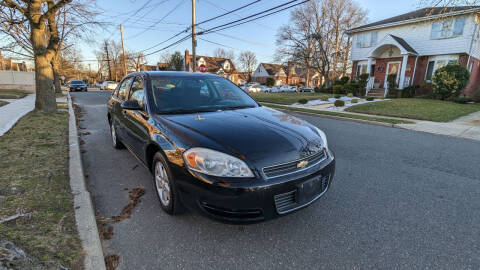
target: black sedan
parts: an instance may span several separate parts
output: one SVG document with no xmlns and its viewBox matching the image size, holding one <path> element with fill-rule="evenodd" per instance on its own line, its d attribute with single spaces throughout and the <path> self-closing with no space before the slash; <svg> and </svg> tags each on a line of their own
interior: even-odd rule
<svg viewBox="0 0 480 270">
<path fill-rule="evenodd" d="M 71 92 L 76 91 L 88 91 L 87 85 L 82 81 L 80 80 L 72 80 L 69 84 L 69 89 Z"/>
<path fill-rule="evenodd" d="M 161 207 L 168 213 L 174 215 L 184 207 L 195 209 L 208 216 L 226 222 L 257 222 L 281 216 L 307 206 L 321 197 L 330 187 L 335 172 L 335 157 L 328 147 L 325 133 L 313 125 L 284 113 L 259 105 L 247 94 L 228 80 L 217 75 L 180 72 L 143 72 L 130 74 L 123 79 L 108 101 L 108 119 L 114 148 L 126 147 L 134 155 L 152 172 Z"/>
</svg>

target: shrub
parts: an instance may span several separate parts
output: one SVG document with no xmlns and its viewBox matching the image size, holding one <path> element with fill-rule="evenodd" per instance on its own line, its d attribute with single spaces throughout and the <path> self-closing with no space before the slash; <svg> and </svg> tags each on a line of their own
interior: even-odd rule
<svg viewBox="0 0 480 270">
<path fill-rule="evenodd" d="M 322 95 L 320 98 L 320 100 L 324 101 L 328 101 L 329 100 L 329 96 L 325 95 Z"/>
<path fill-rule="evenodd" d="M 321 93 L 322 91 L 323 90 L 319 87 L 315 87 L 314 90 L 315 93 Z"/>
<path fill-rule="evenodd" d="M 297 101 L 301 104 L 307 104 L 308 102 L 308 100 L 303 98 L 304 99 L 300 99 Z"/>
<path fill-rule="evenodd" d="M 450 100 L 456 103 L 465 104 L 471 102 L 473 102 L 473 99 L 472 98 L 464 97 L 455 97 Z"/>
<path fill-rule="evenodd" d="M 334 84 L 333 89 L 334 94 L 340 94 L 344 92 L 344 86 L 342 85 L 335 85 Z"/>
<path fill-rule="evenodd" d="M 353 93 L 349 93 L 348 92 L 347 97 L 353 97 Z"/>
<path fill-rule="evenodd" d="M 337 100 L 334 102 L 334 106 L 337 107 L 341 107 L 345 106 L 345 102 L 342 100 Z"/>
<path fill-rule="evenodd" d="M 352 98 L 351 103 L 354 104 L 358 103 L 359 100 L 357 99 L 353 99 Z"/>
<path fill-rule="evenodd" d="M 366 100 L 369 101 L 373 101 L 374 99 L 374 97 L 367 97 Z"/>
<path fill-rule="evenodd" d="M 466 87 L 470 77 L 470 75 L 467 69 L 457 64 L 450 64 L 437 70 L 433 78 L 433 84 L 434 92 L 439 98 L 443 100 L 450 97 L 454 97 L 459 96 L 462 90 Z"/>
<path fill-rule="evenodd" d="M 342 85 L 344 85 L 349 82 L 350 78 L 346 76 L 341 78 L 340 77 L 340 81 Z"/>
<path fill-rule="evenodd" d="M 337 94 L 338 95 L 334 95 L 334 98 L 338 99 L 341 98 L 341 95 Z"/>
<path fill-rule="evenodd" d="M 366 91 L 366 87 L 368 80 L 370 76 L 369 74 L 365 73 L 358 76 L 357 82 L 358 88 L 357 88 L 359 92 L 356 94 L 359 95 L 364 96 Z"/>
<path fill-rule="evenodd" d="M 396 89 L 397 87 L 398 86 L 396 82 L 397 78 L 397 74 L 391 74 L 389 75 L 388 75 L 387 79 L 389 87 L 389 89 Z"/>
<path fill-rule="evenodd" d="M 402 98 L 411 98 L 415 96 L 416 90 L 416 89 L 420 87 L 417 85 L 412 85 L 414 86 L 409 86 L 404 88 L 402 92 Z"/>
<path fill-rule="evenodd" d="M 275 85 L 275 80 L 272 78 L 267 78 L 266 81 L 266 85 L 269 87 L 271 87 Z"/>
</svg>

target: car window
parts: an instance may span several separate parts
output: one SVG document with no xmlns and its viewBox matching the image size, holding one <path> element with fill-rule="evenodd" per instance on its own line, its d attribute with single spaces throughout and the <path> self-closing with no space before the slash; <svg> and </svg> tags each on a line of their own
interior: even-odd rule
<svg viewBox="0 0 480 270">
<path fill-rule="evenodd" d="M 142 107 L 144 104 L 144 95 L 143 82 L 142 78 L 138 77 L 136 77 L 131 87 L 129 95 L 129 100 L 137 100 L 137 101 Z"/>
<path fill-rule="evenodd" d="M 125 100 L 133 78 L 127 78 L 127 79 L 123 81 L 118 89 L 118 92 L 114 94 L 117 96 L 121 99 Z"/>
<path fill-rule="evenodd" d="M 152 99 L 152 109 L 161 114 L 191 113 L 205 111 L 212 111 L 243 108 L 256 107 L 256 102 L 242 90 L 228 80 L 223 78 L 201 76 L 188 78 L 181 77 L 159 78 L 152 78 L 151 83 Z"/>
</svg>

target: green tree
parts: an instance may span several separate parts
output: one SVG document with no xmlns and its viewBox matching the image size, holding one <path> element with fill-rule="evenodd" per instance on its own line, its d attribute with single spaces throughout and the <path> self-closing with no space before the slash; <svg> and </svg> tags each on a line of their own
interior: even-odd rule
<svg viewBox="0 0 480 270">
<path fill-rule="evenodd" d="M 272 78 L 267 78 L 266 81 L 266 85 L 269 87 L 271 87 L 275 85 L 275 80 Z"/>
<path fill-rule="evenodd" d="M 459 96 L 461 92 L 467 85 L 470 78 L 470 75 L 467 69 L 463 67 L 458 64 L 450 64 L 437 70 L 433 78 L 433 83 L 434 92 L 437 96 L 443 100 L 450 97 L 454 97 Z"/>
<path fill-rule="evenodd" d="M 177 51 L 171 55 L 168 62 L 171 69 L 176 71 L 180 71 L 183 70 L 184 62 L 183 56 L 182 56 L 181 52 Z"/>
</svg>

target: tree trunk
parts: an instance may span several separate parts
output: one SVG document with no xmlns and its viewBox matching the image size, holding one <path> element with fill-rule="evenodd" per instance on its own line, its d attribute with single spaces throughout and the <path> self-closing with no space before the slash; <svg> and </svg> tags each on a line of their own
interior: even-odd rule
<svg viewBox="0 0 480 270">
<path fill-rule="evenodd" d="M 61 87 L 59 71 L 59 67 L 58 58 L 59 57 L 55 56 L 52 61 L 53 75 L 54 81 L 54 85 L 55 93 L 60 93 L 62 92 Z"/>
<path fill-rule="evenodd" d="M 53 86 L 53 71 L 52 66 L 50 62 L 46 56 L 37 55 L 35 58 L 35 73 L 36 91 L 35 110 L 49 113 L 56 112 L 57 108 L 55 94 Z"/>
</svg>

